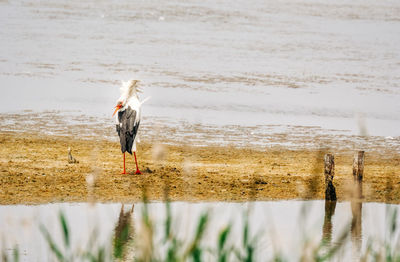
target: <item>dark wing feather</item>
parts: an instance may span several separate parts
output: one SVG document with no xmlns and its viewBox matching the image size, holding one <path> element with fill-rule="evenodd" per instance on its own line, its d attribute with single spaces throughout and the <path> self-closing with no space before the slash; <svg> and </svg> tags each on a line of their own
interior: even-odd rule
<svg viewBox="0 0 400 262">
<path fill-rule="evenodd" d="M 139 120 L 135 125 L 135 121 L 137 116 L 137 112 L 130 107 L 127 108 L 127 109 L 121 112 L 118 112 L 118 117 L 119 125 L 117 125 L 117 131 L 120 138 L 121 148 L 122 153 L 127 152 L 131 154 L 132 154 L 132 148 L 139 126 Z"/>
</svg>

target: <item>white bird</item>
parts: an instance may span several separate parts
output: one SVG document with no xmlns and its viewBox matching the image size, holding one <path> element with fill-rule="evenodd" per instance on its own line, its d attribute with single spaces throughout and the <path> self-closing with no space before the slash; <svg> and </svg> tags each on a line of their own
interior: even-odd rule
<svg viewBox="0 0 400 262">
<path fill-rule="evenodd" d="M 125 152 L 127 152 L 134 155 L 136 167 L 136 171 L 135 174 L 141 174 L 140 169 L 139 171 L 136 155 L 136 149 L 137 133 L 139 128 L 141 117 L 141 105 L 150 98 L 146 98 L 143 102 L 139 102 L 138 93 L 142 91 L 138 88 L 138 84 L 139 80 L 130 80 L 126 82 L 122 82 L 122 86 L 120 87 L 121 95 L 117 102 L 113 116 L 116 114 L 116 130 L 120 138 L 121 150 L 123 154 L 123 170 L 122 174 L 126 174 L 125 163 Z"/>
</svg>

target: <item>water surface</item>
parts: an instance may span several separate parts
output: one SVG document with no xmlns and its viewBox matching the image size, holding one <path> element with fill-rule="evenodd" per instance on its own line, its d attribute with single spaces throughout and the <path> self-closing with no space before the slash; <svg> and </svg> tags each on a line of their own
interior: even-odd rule
<svg viewBox="0 0 400 262">
<path fill-rule="evenodd" d="M 193 126 L 209 130 L 216 130 L 232 143 L 236 143 L 235 136 L 243 131 L 239 129 L 233 134 L 223 132 L 241 127 L 253 129 L 260 137 L 271 134 L 270 124 L 290 135 L 303 135 L 296 127 L 318 127 L 325 133 L 339 132 L 341 136 L 363 135 L 400 137 L 400 63 L 400 3 L 396 1 L 337 1 L 330 3 L 318 0 L 308 1 L 265 1 L 255 0 L 243 2 L 187 1 L 125 1 L 119 2 L 97 1 L 24 1 L 0 1 L 0 48 L 6 52 L 0 52 L 1 113 L 20 113 L 24 110 L 63 112 L 67 110 L 83 115 L 82 122 L 93 117 L 112 124 L 109 117 L 118 94 L 119 81 L 134 77 L 142 80 L 145 91 L 142 97 L 153 96 L 143 109 L 149 134 L 157 137 L 157 130 L 166 128 L 166 137 L 174 137 L 172 129 L 191 132 Z M 259 137 L 247 136 L 250 143 L 268 144 L 269 141 L 259 141 Z M 218 136 L 203 140 L 203 144 L 220 141 Z"/>
<path fill-rule="evenodd" d="M 379 203 L 363 203 L 359 206 L 362 215 L 354 227 L 350 225 L 355 216 L 354 208 L 357 208 L 354 203 L 344 202 L 337 203 L 334 209 L 326 211 L 324 201 L 258 201 L 241 203 L 231 202 L 172 202 L 173 228 L 180 239 L 188 241 L 192 239 L 200 215 L 206 212 L 210 213 L 210 220 L 203 241 L 204 246 L 216 247 L 218 233 L 224 227 L 232 223 L 233 228 L 229 243 L 237 246 L 241 245 L 244 216 L 249 211 L 250 231 L 252 236 L 258 235 L 256 255 L 260 259 L 271 258 L 273 254 L 280 251 L 293 262 L 303 250 L 304 242 L 309 241 L 318 243 L 323 237 L 333 244 L 338 244 L 339 239 L 343 232 L 348 232 L 348 237 L 340 254 L 340 260 L 357 259 L 362 251 L 364 253 L 369 240 L 379 241 L 383 242 L 388 235 L 387 221 L 389 208 L 400 210 L 399 205 L 387 205 Z M 71 236 L 74 250 L 87 247 L 88 241 L 93 232 L 98 232 L 97 245 L 110 245 L 112 238 L 121 215 L 121 204 L 114 203 L 106 204 L 67 203 L 30 206 L 18 205 L 0 206 L 0 246 L 4 247 L 11 253 L 10 249 L 16 246 L 20 250 L 23 261 L 41 261 L 40 258 L 49 257 L 47 244 L 39 230 L 39 225 L 43 224 L 49 229 L 57 243 L 62 244 L 62 236 L 58 216 L 60 209 L 64 212 L 70 225 Z M 156 225 L 155 238 L 156 243 L 160 243 L 164 233 L 165 211 L 165 204 L 159 201 L 148 204 L 150 215 Z M 134 226 L 134 232 L 133 239 L 140 242 L 137 238 L 142 227 L 143 203 L 134 203 L 133 212 L 129 218 Z M 124 212 L 129 213 L 133 203 L 124 205 Z M 400 223 L 399 217 L 396 223 Z M 333 211 L 333 215 L 328 214 Z"/>
</svg>

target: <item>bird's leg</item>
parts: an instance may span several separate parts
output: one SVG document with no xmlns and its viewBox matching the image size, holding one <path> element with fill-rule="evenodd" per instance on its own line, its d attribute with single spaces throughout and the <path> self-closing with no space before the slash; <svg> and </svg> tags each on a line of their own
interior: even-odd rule
<svg viewBox="0 0 400 262">
<path fill-rule="evenodd" d="M 123 153 L 123 172 L 120 174 L 126 174 L 125 161 L 125 153 Z"/>
<path fill-rule="evenodd" d="M 135 163 L 136 165 L 136 170 L 135 174 L 141 174 L 140 170 L 139 170 L 136 156 L 136 153 L 134 152 Z"/>
</svg>

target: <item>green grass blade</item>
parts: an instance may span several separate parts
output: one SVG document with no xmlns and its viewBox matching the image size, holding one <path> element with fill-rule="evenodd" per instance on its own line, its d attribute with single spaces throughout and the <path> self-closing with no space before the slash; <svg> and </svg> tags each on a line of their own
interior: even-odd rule
<svg viewBox="0 0 400 262">
<path fill-rule="evenodd" d="M 197 228 L 195 237 L 195 241 L 198 242 L 201 238 L 206 228 L 206 225 L 208 221 L 208 213 L 202 214 L 199 220 Z"/>
<path fill-rule="evenodd" d="M 106 258 L 105 254 L 106 256 L 104 248 L 100 248 L 98 251 L 97 256 L 97 262 L 101 262 L 106 261 L 105 256 Z"/>
<path fill-rule="evenodd" d="M 220 262 L 226 262 L 228 257 L 229 251 L 225 250 L 227 249 L 225 248 L 227 239 L 231 230 L 231 225 L 230 225 L 226 227 L 220 232 L 220 233 L 218 237 L 218 252 L 217 250 L 218 260 Z"/>
<path fill-rule="evenodd" d="M 171 209 L 169 201 L 167 201 L 166 204 L 166 213 L 165 230 L 165 237 L 164 241 L 167 241 L 169 238 L 171 234 L 171 230 L 172 218 Z"/>
<path fill-rule="evenodd" d="M 397 209 L 393 209 L 392 216 L 391 214 L 390 228 L 390 232 L 392 238 L 396 230 L 397 226 Z"/>
<path fill-rule="evenodd" d="M 57 257 L 58 261 L 65 261 L 65 259 L 62 253 L 53 240 L 51 236 L 47 230 L 43 225 L 40 225 L 40 230 L 44 236 L 47 242 L 48 243 L 51 250 L 56 257 Z"/>
<path fill-rule="evenodd" d="M 226 243 L 226 241 L 231 229 L 231 228 L 230 224 L 229 226 L 223 229 L 220 233 L 218 239 L 218 250 L 221 251 L 222 251 Z"/>
<path fill-rule="evenodd" d="M 248 245 L 247 248 L 247 255 L 245 259 L 246 262 L 252 262 L 253 260 L 254 251 L 254 247 L 250 245 Z"/>
<path fill-rule="evenodd" d="M 193 251 L 192 253 L 192 257 L 194 262 L 200 262 L 202 261 L 201 256 L 202 258 L 202 250 L 200 248 L 196 247 Z"/>
<path fill-rule="evenodd" d="M 18 262 L 19 260 L 19 252 L 18 247 L 15 247 L 13 250 L 13 254 L 14 262 Z"/>
<path fill-rule="evenodd" d="M 185 253 L 183 258 L 184 262 L 186 260 L 188 256 L 191 256 L 194 261 L 201 261 L 202 250 L 199 248 L 199 244 L 202 237 L 206 228 L 206 227 L 208 220 L 208 213 L 202 214 L 198 222 L 195 234 L 195 236 L 189 247 Z"/>
<path fill-rule="evenodd" d="M 248 239 L 249 225 L 247 215 L 245 218 L 245 222 L 243 230 L 243 245 L 244 247 L 248 245 Z"/>
<path fill-rule="evenodd" d="M 66 220 L 65 215 L 63 212 L 60 212 L 59 216 L 60 218 L 60 222 L 62 226 L 64 242 L 65 246 L 69 248 L 70 246 L 69 228 Z"/>
</svg>

